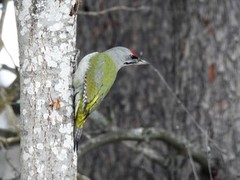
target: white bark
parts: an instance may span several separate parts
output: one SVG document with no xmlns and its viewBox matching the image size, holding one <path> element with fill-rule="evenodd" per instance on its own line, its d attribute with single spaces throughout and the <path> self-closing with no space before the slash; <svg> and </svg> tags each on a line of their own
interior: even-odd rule
<svg viewBox="0 0 240 180">
<path fill-rule="evenodd" d="M 72 93 L 72 66 L 73 54 L 75 46 L 74 42 L 75 36 L 75 24 L 74 17 L 69 16 L 71 5 L 71 1 L 39 0 L 37 1 L 24 0 L 16 2 L 20 52 L 21 95 L 21 123 L 20 127 L 21 131 L 21 179 L 76 179 L 77 167 L 77 159 L 76 155 L 73 151 L 73 138 L 72 133 L 73 129 L 72 122 L 72 101 L 71 97 Z"/>
</svg>

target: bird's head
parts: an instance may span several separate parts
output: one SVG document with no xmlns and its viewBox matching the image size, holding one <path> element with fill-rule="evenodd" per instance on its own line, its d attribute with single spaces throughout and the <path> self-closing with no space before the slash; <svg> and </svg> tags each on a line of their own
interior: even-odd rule
<svg viewBox="0 0 240 180">
<path fill-rule="evenodd" d="M 132 65 L 142 65 L 149 64 L 148 62 L 138 57 L 136 53 L 132 50 L 124 47 L 115 47 L 106 51 L 106 53 L 108 53 L 114 61 L 120 70 L 121 67 Z"/>
</svg>

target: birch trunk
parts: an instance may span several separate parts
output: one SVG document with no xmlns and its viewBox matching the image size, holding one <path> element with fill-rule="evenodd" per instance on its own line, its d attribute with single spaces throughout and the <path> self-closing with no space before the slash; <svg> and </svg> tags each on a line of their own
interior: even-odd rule
<svg viewBox="0 0 240 180">
<path fill-rule="evenodd" d="M 72 104 L 72 67 L 73 53 L 75 46 L 74 42 L 75 36 L 75 26 L 74 18 L 69 15 L 71 4 L 71 0 L 59 1 L 50 1 L 40 0 L 36 1 L 24 0 L 16 2 L 20 55 L 21 96 L 21 121 L 20 125 L 21 133 L 21 179 L 76 179 L 77 167 L 77 159 L 76 155 L 73 151 L 73 138 L 72 133 L 73 129 L 72 120 L 72 115 L 73 111 Z"/>
</svg>

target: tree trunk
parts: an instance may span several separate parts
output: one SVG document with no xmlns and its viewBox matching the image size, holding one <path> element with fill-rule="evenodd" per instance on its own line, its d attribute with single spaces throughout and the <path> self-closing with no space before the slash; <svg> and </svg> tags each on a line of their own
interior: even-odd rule
<svg viewBox="0 0 240 180">
<path fill-rule="evenodd" d="M 42 0 L 34 1 L 29 1 L 25 0 L 16 2 L 19 41 L 20 55 L 21 99 L 21 121 L 20 125 L 21 135 L 21 179 L 76 179 L 77 159 L 76 155 L 73 151 L 73 141 L 72 130 L 73 132 L 72 117 L 73 110 L 72 105 L 72 65 L 73 59 L 75 31 L 74 18 L 69 15 L 71 4 L 71 0 L 61 1 L 46 1 Z"/>
<path fill-rule="evenodd" d="M 143 54 L 143 58 L 147 60 L 160 71 L 175 95 L 172 94 L 166 86 L 148 66 L 136 67 L 126 67 L 119 72 L 115 83 L 108 95 L 101 104 L 99 111 L 104 114 L 111 123 L 121 129 L 127 129 L 139 127 L 159 127 L 180 138 L 186 139 L 193 149 L 204 154 L 208 158 L 209 172 L 204 172 L 195 164 L 199 179 L 210 179 L 210 173 L 213 179 L 239 179 L 240 165 L 240 123 L 239 112 L 240 100 L 239 70 L 240 66 L 239 25 L 240 21 L 239 0 L 230 1 L 222 0 L 203 1 L 171 0 L 163 1 L 155 0 L 117 1 L 111 0 L 98 3 L 94 0 L 85 0 L 79 16 L 79 22 L 85 26 L 78 26 L 78 34 L 85 34 L 77 39 L 78 46 L 81 50 L 81 55 L 94 51 L 101 51 L 113 46 L 123 45 Z M 115 143 L 111 145 L 103 147 L 84 155 L 81 159 L 79 167 L 85 174 L 93 179 L 101 180 L 108 179 L 185 179 L 193 179 L 193 166 L 189 157 L 180 157 L 175 148 L 158 142 L 152 142 L 147 139 L 145 143 L 165 158 L 166 167 L 161 167 L 143 158 L 143 153 L 130 152 L 124 145 Z M 150 7 L 150 11 L 108 11 L 115 6 L 136 7 L 142 6 Z M 83 132 L 94 132 L 100 128 L 90 121 L 87 121 Z M 176 99 L 175 94 L 185 106 L 185 111 Z M 93 12 L 108 12 L 97 17 Z M 135 146 L 140 148 L 144 145 L 142 141 Z"/>
</svg>

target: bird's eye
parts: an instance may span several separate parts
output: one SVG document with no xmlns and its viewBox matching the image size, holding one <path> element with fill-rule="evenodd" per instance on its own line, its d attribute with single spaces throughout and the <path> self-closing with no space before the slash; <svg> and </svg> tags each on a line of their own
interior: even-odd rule
<svg viewBox="0 0 240 180">
<path fill-rule="evenodd" d="M 131 57 L 131 59 L 137 59 L 139 58 L 135 55 L 130 55 Z"/>
</svg>

